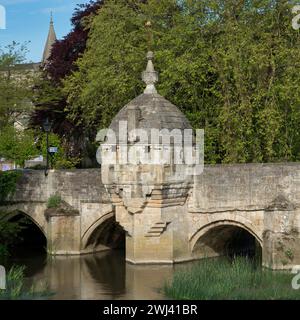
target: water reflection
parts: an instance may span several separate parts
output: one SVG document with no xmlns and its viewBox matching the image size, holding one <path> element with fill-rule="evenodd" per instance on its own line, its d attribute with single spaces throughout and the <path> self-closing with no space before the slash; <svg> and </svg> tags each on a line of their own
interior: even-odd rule
<svg viewBox="0 0 300 320">
<path fill-rule="evenodd" d="M 14 263 L 25 265 L 27 269 L 26 275 L 31 283 L 47 283 L 50 290 L 56 293 L 50 299 L 65 299 L 69 300 L 78 299 L 99 300 L 112 299 L 144 299 L 146 300 L 165 299 L 165 296 L 160 291 L 166 281 L 171 278 L 173 271 L 173 266 L 169 265 L 157 266 L 137 266 L 126 263 L 123 251 L 108 251 L 97 254 L 78 257 L 57 257 L 37 256 L 34 258 L 20 258 Z"/>
</svg>

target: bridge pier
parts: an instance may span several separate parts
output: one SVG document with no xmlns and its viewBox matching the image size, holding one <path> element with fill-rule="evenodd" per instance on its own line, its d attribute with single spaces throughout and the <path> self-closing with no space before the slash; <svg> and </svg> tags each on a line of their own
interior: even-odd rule
<svg viewBox="0 0 300 320">
<path fill-rule="evenodd" d="M 296 264 L 300 264 L 300 250 L 299 252 L 300 243 L 299 232 L 297 226 L 296 211 L 296 207 L 282 195 L 276 197 L 270 206 L 265 210 L 264 219 L 263 246 L 263 266 L 273 269 L 291 269 Z"/>
<path fill-rule="evenodd" d="M 76 214 L 68 215 L 62 212 L 58 211 L 54 211 L 53 213 L 46 213 L 48 222 L 47 229 L 47 250 L 49 254 L 54 255 L 77 255 L 81 254 L 81 239 L 80 234 L 81 226 L 80 215 Z"/>
</svg>

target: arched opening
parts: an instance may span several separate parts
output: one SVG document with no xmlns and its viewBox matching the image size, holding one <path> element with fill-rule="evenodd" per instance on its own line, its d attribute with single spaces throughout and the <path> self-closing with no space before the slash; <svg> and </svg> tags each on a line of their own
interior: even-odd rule
<svg viewBox="0 0 300 320">
<path fill-rule="evenodd" d="M 18 235 L 17 239 L 12 251 L 14 256 L 20 256 L 37 255 L 46 253 L 47 244 L 47 240 L 43 232 L 37 224 L 27 215 L 22 212 L 18 211 L 11 215 L 11 216 L 8 220 L 12 222 L 18 223 L 22 228 Z"/>
<path fill-rule="evenodd" d="M 9 213 L 6 217 L 8 221 L 18 223 L 22 230 L 18 233 L 17 237 L 9 250 L 9 254 L 8 260 L 5 262 L 8 269 L 13 265 L 20 265 L 25 266 L 25 274 L 26 278 L 30 278 L 31 276 L 35 275 L 43 270 L 46 264 L 47 251 L 47 240 L 41 228 L 26 214 L 20 211 L 16 211 L 12 213 Z"/>
<path fill-rule="evenodd" d="M 225 256 L 232 258 L 237 256 L 241 256 L 246 257 L 260 261 L 262 252 L 261 250 L 261 246 L 256 236 L 243 227 L 236 225 L 224 224 L 226 225 L 219 225 L 211 227 L 206 231 L 201 233 L 193 248 L 193 255 L 200 258 L 211 257 Z"/>
<path fill-rule="evenodd" d="M 93 230 L 89 236 L 85 245 L 84 246 L 84 251 L 89 252 L 99 252 L 113 249 L 117 249 L 125 251 L 125 232 L 123 228 L 117 223 L 114 214 L 103 221 L 101 221 L 97 227 Z"/>
</svg>

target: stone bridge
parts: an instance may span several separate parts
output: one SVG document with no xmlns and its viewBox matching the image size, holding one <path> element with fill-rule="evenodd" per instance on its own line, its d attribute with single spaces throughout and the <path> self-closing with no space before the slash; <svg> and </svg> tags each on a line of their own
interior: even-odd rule
<svg viewBox="0 0 300 320">
<path fill-rule="evenodd" d="M 263 264 L 268 267 L 276 269 L 289 268 L 296 264 L 300 264 L 299 236 L 300 218 L 299 206 L 300 202 L 300 164 L 258 164 L 206 166 L 202 175 L 197 177 L 184 198 L 168 185 L 174 196 L 168 199 L 154 189 L 147 204 L 142 212 L 135 212 L 113 200 L 102 184 L 101 169 L 51 171 L 46 178 L 43 171 L 25 171 L 18 183 L 16 193 L 5 206 L 0 207 L 0 211 L 8 212 L 8 218 L 20 211 L 32 220 L 46 237 L 49 254 L 60 255 L 77 255 L 101 251 L 118 246 L 123 233 L 126 233 L 126 260 L 133 263 L 174 263 L 225 254 L 229 243 L 239 235 L 246 235 L 262 250 Z M 47 209 L 48 199 L 55 194 L 62 198 L 64 205 L 54 209 Z M 243 237 L 238 240 L 240 247 L 244 245 Z M 155 213 L 160 207 L 159 216 Z M 124 216 L 127 209 L 126 219 Z"/>
<path fill-rule="evenodd" d="M 275 269 L 289 268 L 300 263 L 299 237 L 300 219 L 300 164 L 258 164 L 206 166 L 202 174 L 198 171 L 197 161 L 204 143 L 199 143 L 188 120 L 178 108 L 159 94 L 154 86 L 159 77 L 153 66 L 153 52 L 147 52 L 148 64 L 143 76 L 146 87 L 144 93 L 132 100 L 116 115 L 107 131 L 98 133 L 96 140 L 101 143 L 96 157 L 102 169 L 63 171 L 51 171 L 47 177 L 40 171 L 25 171 L 18 184 L 15 194 L 1 211 L 7 212 L 7 220 L 20 211 L 32 219 L 47 239 L 48 253 L 56 255 L 77 255 L 120 247 L 126 243 L 126 261 L 137 264 L 165 263 L 169 264 L 214 256 L 240 254 L 249 247 L 255 252 L 262 251 L 262 265 Z M 60 196 L 63 201 L 55 208 L 47 208 L 48 199 L 54 195 Z"/>
</svg>

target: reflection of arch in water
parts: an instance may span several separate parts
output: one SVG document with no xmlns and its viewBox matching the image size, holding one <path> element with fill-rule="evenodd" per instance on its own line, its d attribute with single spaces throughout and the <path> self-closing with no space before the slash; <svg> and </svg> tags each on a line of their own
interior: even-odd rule
<svg viewBox="0 0 300 320">
<path fill-rule="evenodd" d="M 92 255 L 86 255 L 81 258 L 83 263 L 82 276 L 85 280 L 85 285 L 87 285 L 90 281 L 89 286 L 98 288 L 98 292 L 100 287 L 103 294 L 107 296 L 107 298 L 112 299 L 121 298 L 126 292 L 126 268 L 125 253 L 120 250 L 115 250 L 111 251 L 102 252 Z"/>
<path fill-rule="evenodd" d="M 111 249 L 116 249 L 125 248 L 125 232 L 121 226 L 116 222 L 115 216 L 113 212 L 111 212 L 106 214 L 92 224 L 82 237 L 82 252 L 98 252 Z"/>
<path fill-rule="evenodd" d="M 194 257 L 212 257 L 230 255 L 230 256 L 237 255 L 245 255 L 250 256 L 261 255 L 261 251 L 262 241 L 255 231 L 249 225 L 236 221 L 224 220 L 222 221 L 216 221 L 206 225 L 195 233 L 191 240 L 191 249 Z"/>
</svg>

